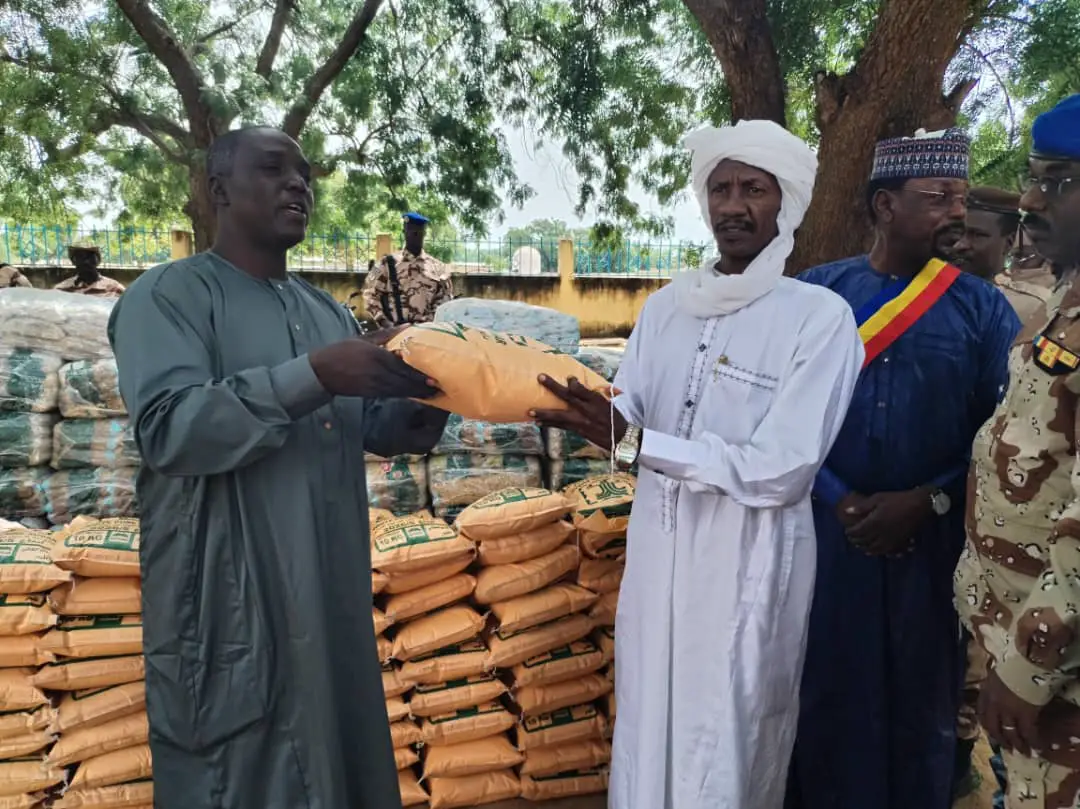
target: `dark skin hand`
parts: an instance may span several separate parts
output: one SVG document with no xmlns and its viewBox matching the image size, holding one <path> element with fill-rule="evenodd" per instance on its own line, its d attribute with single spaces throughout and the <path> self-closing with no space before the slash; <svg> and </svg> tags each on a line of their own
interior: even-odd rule
<svg viewBox="0 0 1080 809">
<path fill-rule="evenodd" d="M 614 425 L 614 438 L 616 443 L 621 440 L 627 429 L 627 421 L 618 410 L 614 408 L 614 424 L 611 417 L 613 409 L 609 399 L 603 395 L 587 388 L 571 376 L 566 387 L 542 374 L 538 379 L 543 386 L 568 405 L 567 410 L 532 410 L 529 415 L 543 426 L 556 428 L 576 433 L 592 443 L 604 449 L 612 449 L 612 429 Z"/>
<path fill-rule="evenodd" d="M 980 687 L 978 711 L 980 723 L 991 739 L 1025 757 L 1030 756 L 1033 749 L 1038 749 L 1039 745 L 1037 725 L 1041 707 L 1027 702 L 1016 695 L 1003 683 L 994 670 L 991 670 Z"/>
<path fill-rule="evenodd" d="M 310 362 L 317 377 L 325 389 L 333 395 L 359 397 L 374 399 L 397 398 L 426 399 L 436 395 L 438 391 L 435 382 L 411 367 L 393 353 L 381 346 L 390 337 L 377 334 L 369 337 L 355 337 L 329 345 L 310 354 Z"/>
<path fill-rule="evenodd" d="M 845 524 L 848 539 L 855 546 L 872 556 L 900 556 L 911 550 L 913 539 L 921 528 L 933 515 L 929 487 L 897 492 L 882 492 L 864 497 L 846 506 L 856 511 L 840 515 L 841 522 Z M 843 510 L 848 499 L 844 499 L 839 508 Z"/>
</svg>

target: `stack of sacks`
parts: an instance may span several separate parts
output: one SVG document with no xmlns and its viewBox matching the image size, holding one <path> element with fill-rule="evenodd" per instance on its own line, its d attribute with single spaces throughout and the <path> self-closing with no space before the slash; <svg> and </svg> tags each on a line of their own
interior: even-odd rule
<svg viewBox="0 0 1080 809">
<path fill-rule="evenodd" d="M 598 600 L 597 594 L 566 579 L 577 574 L 580 553 L 573 541 L 573 526 L 564 519 L 571 511 L 571 503 L 562 495 L 539 489 L 510 489 L 481 500 L 462 512 L 457 521 L 458 530 L 479 542 L 480 568 L 474 600 L 490 608 L 496 621 L 489 639 L 488 666 L 497 669 L 514 684 L 512 696 L 520 722 L 517 727 L 517 751 L 523 758 L 520 767 L 522 796 L 534 800 L 604 791 L 607 777 L 603 772 L 578 773 L 608 763 L 611 751 L 602 738 L 603 725 L 598 724 L 596 739 L 572 735 L 566 746 L 558 736 L 532 735 L 526 728 L 551 725 L 553 713 L 572 707 L 577 713 L 589 710 L 588 704 L 608 694 L 612 684 L 597 672 L 604 664 L 600 651 L 586 638 L 594 624 L 586 613 Z"/>
<path fill-rule="evenodd" d="M 52 708 L 48 696 L 34 681 L 38 666 L 54 659 L 42 646 L 42 634 L 56 626 L 57 619 L 46 598 L 47 590 L 70 583 L 72 575 L 53 564 L 50 552 L 54 538 L 50 532 L 16 528 L 0 532 L 0 806 L 25 808 L 36 805 L 44 796 L 44 791 L 53 789 L 64 783 L 65 773 L 62 767 L 52 766 L 46 761 L 46 751 L 55 738 L 56 711 Z"/>
<path fill-rule="evenodd" d="M 543 485 L 540 458 L 545 451 L 540 429 L 535 423 L 492 423 L 467 419 L 453 413 L 449 418 L 442 437 L 432 452 L 434 457 L 429 461 L 429 480 L 436 514 L 452 520 L 466 506 L 496 491 L 514 486 L 525 487 Z"/>
<path fill-rule="evenodd" d="M 434 455 L 428 459 L 428 481 L 434 510 L 437 515 L 452 519 L 466 507 L 494 492 L 509 488 L 540 488 L 543 484 L 543 474 L 539 457 L 516 455 L 489 455 L 472 453 L 470 454 Z"/>
<path fill-rule="evenodd" d="M 60 532 L 51 552 L 55 566 L 73 574 L 73 579 L 52 590 L 48 601 L 61 620 L 39 643 L 57 662 L 40 669 L 33 682 L 43 689 L 61 692 L 55 726 L 59 737 L 46 762 L 55 768 L 77 767 L 62 796 L 53 805 L 62 809 L 95 806 L 141 806 L 153 804 L 153 791 L 145 697 L 139 566 L 139 524 L 132 519 L 93 519 L 80 517 Z"/>
<path fill-rule="evenodd" d="M 625 563 L 626 535 L 635 493 L 636 481 L 632 475 L 625 473 L 615 473 L 590 478 L 567 487 L 563 492 L 573 505 L 572 519 L 577 532 L 583 559 L 578 571 L 578 583 L 600 593 L 600 598 L 589 613 L 599 626 L 614 626 L 618 597 L 618 589 Z"/>
<path fill-rule="evenodd" d="M 54 355 L 22 348 L 12 348 L 0 345 L 0 513 L 15 519 L 39 517 L 45 515 L 46 507 L 42 486 L 49 473 L 48 465 L 52 454 L 52 430 L 58 419 L 58 372 L 62 361 Z"/>
<path fill-rule="evenodd" d="M 92 514 L 101 517 L 127 517 L 136 515 L 135 482 L 140 460 L 118 387 L 116 362 L 112 357 L 98 360 L 81 360 L 64 365 L 59 372 L 59 406 L 64 419 L 53 430 L 52 465 L 57 471 L 45 484 L 49 517 L 56 524 L 65 524 L 76 516 Z"/>
<path fill-rule="evenodd" d="M 545 428 L 545 440 L 550 461 L 550 487 L 554 490 L 562 490 L 569 486 L 591 477 L 603 475 L 611 471 L 610 453 L 598 447 L 577 434 L 554 428 Z"/>
<path fill-rule="evenodd" d="M 484 617 L 462 602 L 472 594 L 477 580 L 465 571 L 476 557 L 476 545 L 441 520 L 423 512 L 399 519 L 385 513 L 371 513 L 373 588 L 380 593 L 372 614 L 384 664 L 383 681 L 404 806 L 429 802 L 413 767 L 420 761 L 415 748 L 425 740 L 417 718 L 428 721 L 445 714 L 494 700 L 505 690 L 501 684 L 483 670 L 486 647 L 473 648 L 484 627 Z M 468 667 L 455 666 L 453 658 L 458 654 L 478 658 L 481 664 Z M 392 627 L 392 641 L 383 634 Z"/>
<path fill-rule="evenodd" d="M 52 458 L 54 449 L 51 436 L 46 451 L 44 433 L 55 429 L 59 387 L 58 373 L 62 361 L 94 360 L 112 357 L 107 335 L 107 323 L 114 302 L 61 292 L 16 288 L 0 290 L 0 392 L 0 409 L 6 412 L 0 419 L 0 462 L 5 468 L 0 473 L 0 513 L 16 518 L 39 517 L 51 511 L 49 497 L 54 494 L 62 507 L 54 521 L 63 521 L 70 510 L 63 490 L 71 483 L 63 476 L 54 482 L 46 466 Z M 87 482 L 77 480 L 76 484 L 85 488 Z"/>
<path fill-rule="evenodd" d="M 428 506 L 427 466 L 423 456 L 401 455 L 387 460 L 367 452 L 365 459 L 368 501 L 371 508 L 387 511 L 395 515 L 405 515 L 417 512 Z"/>
</svg>

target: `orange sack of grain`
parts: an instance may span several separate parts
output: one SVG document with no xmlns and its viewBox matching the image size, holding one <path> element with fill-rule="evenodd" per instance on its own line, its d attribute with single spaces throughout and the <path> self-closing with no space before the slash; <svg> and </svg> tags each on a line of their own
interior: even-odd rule
<svg viewBox="0 0 1080 809">
<path fill-rule="evenodd" d="M 516 423 L 528 421 L 531 409 L 565 410 L 565 404 L 540 384 L 538 378 L 542 373 L 563 384 L 572 376 L 590 389 L 606 393 L 611 388 L 606 380 L 570 356 L 530 338 L 493 332 L 456 323 L 423 323 L 406 329 L 387 342 L 387 348 L 400 356 L 410 365 L 436 381 L 442 393 L 424 403 L 472 419 L 496 423 Z"/>
</svg>

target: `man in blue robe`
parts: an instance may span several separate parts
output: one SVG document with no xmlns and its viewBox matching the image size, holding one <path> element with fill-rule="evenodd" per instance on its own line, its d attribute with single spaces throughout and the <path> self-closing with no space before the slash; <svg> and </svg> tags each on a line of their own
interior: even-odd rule
<svg viewBox="0 0 1080 809">
<path fill-rule="evenodd" d="M 878 143 L 867 199 L 877 238 L 870 254 L 811 269 L 801 279 L 830 288 L 850 302 L 867 346 L 867 359 L 842 431 L 814 485 L 814 512 L 818 546 L 818 572 L 801 696 L 801 714 L 787 805 L 796 809 L 949 809 L 952 788 L 956 722 L 964 660 L 958 619 L 953 607 L 952 574 L 962 548 L 965 480 L 974 434 L 993 411 L 1007 381 L 1006 355 L 1020 322 L 1002 294 L 991 285 L 939 261 L 964 233 L 968 168 L 968 140 L 956 130 L 920 133 Z"/>
</svg>

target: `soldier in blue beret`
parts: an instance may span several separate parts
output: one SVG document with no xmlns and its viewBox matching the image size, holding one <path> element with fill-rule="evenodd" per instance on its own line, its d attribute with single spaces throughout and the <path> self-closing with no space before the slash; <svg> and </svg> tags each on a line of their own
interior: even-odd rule
<svg viewBox="0 0 1080 809">
<path fill-rule="evenodd" d="M 1033 128 L 1028 182 L 1020 204 L 1025 229 L 1038 252 L 1049 261 L 1057 281 L 1043 308 L 1026 322 L 1010 353 L 1010 383 L 1003 401 L 975 438 L 969 488 L 966 547 L 956 572 L 955 594 L 962 621 L 988 652 L 989 670 L 980 692 L 979 720 L 989 736 L 1002 745 L 1008 780 L 1007 806 L 1034 809 L 1080 806 L 1080 464 L 1077 453 L 1077 432 L 1080 427 L 1080 288 L 1076 282 L 1080 259 L 1080 95 L 1073 95 L 1036 119 Z"/>
</svg>

